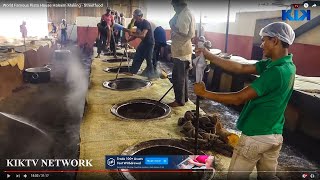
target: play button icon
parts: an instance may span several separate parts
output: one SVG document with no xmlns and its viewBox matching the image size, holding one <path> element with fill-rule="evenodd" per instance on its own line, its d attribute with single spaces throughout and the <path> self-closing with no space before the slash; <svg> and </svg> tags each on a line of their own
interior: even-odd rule
<svg viewBox="0 0 320 180">
<path fill-rule="evenodd" d="M 7 174 L 7 178 L 10 178 L 10 174 Z"/>
</svg>

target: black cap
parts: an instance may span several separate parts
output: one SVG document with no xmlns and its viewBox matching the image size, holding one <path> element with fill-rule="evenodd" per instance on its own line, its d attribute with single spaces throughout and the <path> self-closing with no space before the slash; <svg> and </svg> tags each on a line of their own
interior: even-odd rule
<svg viewBox="0 0 320 180">
<path fill-rule="evenodd" d="M 133 15 L 138 16 L 142 16 L 143 14 L 141 9 L 136 9 L 133 13 Z"/>
</svg>

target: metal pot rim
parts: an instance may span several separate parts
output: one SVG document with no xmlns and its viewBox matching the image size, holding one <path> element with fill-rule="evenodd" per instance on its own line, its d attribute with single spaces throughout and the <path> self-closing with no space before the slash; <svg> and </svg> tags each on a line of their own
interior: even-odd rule
<svg viewBox="0 0 320 180">
<path fill-rule="evenodd" d="M 141 79 L 131 78 L 119 78 L 117 79 L 110 80 L 103 82 L 102 86 L 103 85 L 106 88 L 113 90 L 121 91 L 125 91 L 136 90 L 146 88 L 151 86 L 153 82 Z M 116 81 L 119 82 L 134 81 L 138 81 L 142 82 L 146 84 L 145 86 L 139 88 L 135 88 L 121 89 L 116 89 L 110 86 L 110 84 L 116 82 Z"/>
<path fill-rule="evenodd" d="M 120 67 L 121 68 L 127 68 L 129 67 L 127 66 L 112 66 L 114 67 L 109 67 L 102 69 L 106 72 L 111 73 L 118 73 L 116 72 L 110 72 L 111 69 L 116 69 Z M 130 69 L 132 67 L 130 66 L 129 66 Z"/>
<path fill-rule="evenodd" d="M 52 71 L 51 70 L 51 68 L 45 67 L 36 67 L 32 68 L 29 68 L 25 69 L 26 72 L 33 73 L 48 72 Z"/>
<path fill-rule="evenodd" d="M 128 101 L 116 104 L 110 109 L 111 113 L 118 117 L 123 119 L 125 120 L 129 120 L 144 121 L 157 120 L 162 119 L 168 116 L 171 112 L 171 108 L 166 104 L 159 102 L 155 100 L 149 99 L 133 99 Z M 118 111 L 119 108 L 125 105 L 136 103 L 140 103 L 142 102 L 152 104 L 156 104 L 161 107 L 165 110 L 165 114 L 161 116 L 156 118 L 144 119 L 136 119 L 125 117 L 119 114 Z"/>
<path fill-rule="evenodd" d="M 71 53 L 71 51 L 69 50 L 58 50 L 60 49 L 56 50 L 53 52 L 66 53 Z"/>
<path fill-rule="evenodd" d="M 171 147 L 182 150 L 188 152 L 190 152 L 190 155 L 195 155 L 192 152 L 184 148 L 187 148 L 187 145 L 184 145 L 183 141 L 179 139 L 152 139 L 154 140 L 144 141 L 129 147 L 122 152 L 121 155 L 134 155 L 138 152 L 144 150 L 148 148 L 159 147 L 165 146 L 167 147 Z M 120 171 L 119 173 L 122 178 L 129 180 L 136 180 L 128 170 L 129 169 L 120 169 Z M 210 177 L 207 179 L 213 179 L 214 177 L 214 172 L 213 170 L 211 171 L 203 171 Z M 207 178 L 203 177 L 201 177 L 205 180 Z M 205 153 L 200 153 L 203 154 Z"/>
</svg>

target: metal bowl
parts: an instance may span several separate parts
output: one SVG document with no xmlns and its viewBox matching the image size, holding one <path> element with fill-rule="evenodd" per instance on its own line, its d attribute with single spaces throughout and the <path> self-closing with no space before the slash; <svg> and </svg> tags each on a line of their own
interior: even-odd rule
<svg viewBox="0 0 320 180">
<path fill-rule="evenodd" d="M 167 117 L 170 113 L 171 112 L 171 108 L 167 105 L 157 101 L 149 99 L 134 99 L 136 100 L 131 100 L 126 102 L 114 105 L 111 109 L 111 112 L 115 115 L 123 119 L 128 120 L 154 120 L 161 119 Z M 146 117 L 145 117 L 150 109 L 154 108 L 152 112 Z M 153 107 L 156 106 L 155 108 Z"/>
<path fill-rule="evenodd" d="M 114 90 L 122 91 L 129 90 L 135 90 L 145 88 L 151 86 L 152 83 L 149 81 L 144 80 L 140 79 L 130 78 L 119 78 L 115 80 L 105 81 L 103 84 L 103 86 L 109 89 Z"/>
<path fill-rule="evenodd" d="M 23 78 L 24 82 L 33 83 L 44 83 L 49 82 L 51 77 L 51 72 L 50 74 L 51 69 L 47 67 L 36 67 L 32 68 L 29 68 L 24 70 L 23 73 Z"/>
</svg>

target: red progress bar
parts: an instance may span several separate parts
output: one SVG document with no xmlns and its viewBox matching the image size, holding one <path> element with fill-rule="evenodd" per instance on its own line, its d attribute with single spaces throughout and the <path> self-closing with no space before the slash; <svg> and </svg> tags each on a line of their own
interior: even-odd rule
<svg viewBox="0 0 320 180">
<path fill-rule="evenodd" d="M 59 173 L 63 172 L 68 173 L 75 172 L 84 173 L 91 172 L 95 173 L 108 172 L 163 172 L 170 173 L 193 172 L 195 171 L 189 170 L 37 170 L 6 170 L 5 173 L 37 173 L 35 172 L 44 173 Z"/>
</svg>

